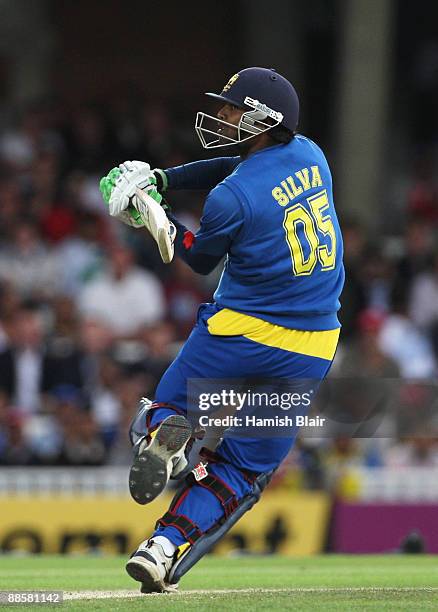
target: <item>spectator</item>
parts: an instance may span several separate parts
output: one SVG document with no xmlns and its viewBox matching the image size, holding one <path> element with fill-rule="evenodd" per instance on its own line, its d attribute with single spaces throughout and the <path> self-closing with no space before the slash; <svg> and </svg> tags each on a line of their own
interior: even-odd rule
<svg viewBox="0 0 438 612">
<path fill-rule="evenodd" d="M 117 395 L 120 402 L 120 421 L 118 431 L 109 453 L 108 462 L 111 465 L 128 465 L 132 458 L 132 449 L 128 434 L 130 425 L 137 411 L 139 399 L 142 395 L 147 395 L 147 390 L 148 382 L 146 377 L 137 374 L 137 375 L 126 377 L 119 382 L 117 390 Z"/>
<path fill-rule="evenodd" d="M 412 220 L 407 226 L 403 239 L 404 247 L 404 253 L 400 260 L 398 261 L 395 272 L 394 286 L 402 288 L 409 291 L 415 276 L 424 272 L 428 269 L 430 263 L 434 240 L 431 224 L 421 220 Z"/>
<path fill-rule="evenodd" d="M 357 440 L 347 437 L 338 437 L 327 447 L 324 459 L 326 471 L 326 484 L 333 493 L 338 493 L 341 487 L 345 488 L 345 475 L 352 467 L 361 465 L 363 461 L 360 445 Z"/>
<path fill-rule="evenodd" d="M 0 180 L 0 192 L 1 196 L 0 217 L 0 245 L 2 249 L 13 234 L 19 224 L 23 206 L 22 191 L 18 182 L 10 178 L 5 178 Z"/>
<path fill-rule="evenodd" d="M 55 294 L 59 284 L 58 267 L 56 259 L 42 241 L 37 229 L 33 223 L 22 221 L 15 229 L 12 242 L 0 255 L 0 280 L 5 280 L 14 284 L 23 299 L 29 298 L 43 300 Z"/>
<path fill-rule="evenodd" d="M 85 287 L 86 283 L 93 279 L 101 270 L 103 266 L 103 250 L 99 240 L 98 234 L 100 227 L 99 219 L 94 214 L 84 213 L 78 216 L 77 232 L 59 243 L 54 250 L 54 254 L 59 263 L 60 273 L 60 288 L 63 293 L 75 297 Z"/>
<path fill-rule="evenodd" d="M 106 453 L 104 444 L 99 434 L 97 426 L 91 415 L 80 404 L 66 403 L 60 407 L 61 419 L 61 423 L 63 434 L 63 444 L 58 461 L 60 465 L 83 466 L 96 466 L 100 465 L 105 461 Z"/>
<path fill-rule="evenodd" d="M 51 391 L 60 385 L 67 384 L 83 387 L 84 383 L 80 355 L 76 345 L 67 338 L 52 339 L 48 344 L 45 338 L 44 322 L 40 311 L 28 307 L 21 307 L 14 316 L 13 322 L 10 333 L 10 343 L 0 354 L 0 389 L 6 393 L 17 409 L 25 413 L 38 413 L 43 407 L 42 393 Z"/>
<path fill-rule="evenodd" d="M 408 193 L 408 212 L 411 218 L 420 221 L 434 225 L 438 224 L 438 188 L 435 179 L 435 172 L 433 160 L 431 156 L 426 155 L 420 157 L 417 161 L 413 183 Z"/>
<path fill-rule="evenodd" d="M 77 338 L 78 323 L 77 318 L 76 305 L 67 297 L 59 297 L 52 303 L 54 320 L 51 335 L 47 340 L 44 355 L 41 391 L 49 393 L 61 385 L 71 385 L 81 389 L 85 388 L 85 373 L 82 353 Z"/>
<path fill-rule="evenodd" d="M 4 458 L 5 458 L 7 452 L 8 440 L 8 423 L 10 410 L 8 394 L 3 391 L 0 391 L 0 464 L 5 462 Z"/>
<path fill-rule="evenodd" d="M 0 139 L 0 158 L 7 163 L 11 170 L 19 171 L 28 168 L 36 156 L 38 151 L 45 148 L 56 146 L 60 147 L 61 141 L 60 134 L 52 131 L 48 127 L 45 120 L 45 109 L 43 105 L 34 105 L 27 108 L 19 119 L 17 126 L 10 129 L 3 134 Z"/>
<path fill-rule="evenodd" d="M 426 272 L 417 276 L 413 282 L 409 309 L 410 315 L 414 323 L 424 332 L 430 336 L 434 349 L 436 357 L 438 358 L 438 253 L 436 253 L 433 260 L 433 266 L 430 272 Z"/>
<path fill-rule="evenodd" d="M 165 316 L 165 305 L 162 287 L 154 275 L 150 272 L 144 271 L 135 265 L 132 251 L 127 246 L 117 245 L 112 247 L 109 253 L 109 263 L 108 270 L 86 285 L 80 294 L 80 307 L 83 315 L 96 317 L 100 318 L 108 324 L 117 337 L 136 337 L 141 326 L 156 323 Z"/>
<path fill-rule="evenodd" d="M 176 326 L 170 321 L 163 321 L 152 326 L 145 328 L 140 336 L 147 348 L 147 355 L 144 364 L 145 371 L 152 376 L 157 385 L 163 374 L 175 357 L 181 344 L 176 341 Z"/>
<path fill-rule="evenodd" d="M 84 386 L 87 397 L 91 397 L 94 391 L 100 386 L 101 382 L 100 367 L 102 358 L 110 354 L 113 344 L 113 335 L 109 326 L 97 319 L 86 318 L 81 321 L 79 332 L 79 340 L 82 357 L 82 370 L 84 378 Z"/>
<path fill-rule="evenodd" d="M 15 315 L 11 336 L 11 345 L 0 354 L 0 389 L 5 392 L 17 408 L 24 412 L 31 413 L 39 410 L 41 403 L 40 394 L 43 374 L 44 332 L 42 319 L 40 313 L 29 308 L 21 308 Z"/>
<path fill-rule="evenodd" d="M 12 411 L 9 414 L 5 424 L 5 443 L 3 447 L 3 452 L 0 452 L 0 464 L 13 466 L 18 465 L 29 465 L 35 463 L 36 459 L 24 435 L 23 426 L 23 417 Z"/>
<path fill-rule="evenodd" d="M 380 248 L 376 248 L 368 246 L 365 256 L 361 264 L 361 274 L 362 282 L 367 308 L 382 312 L 387 312 L 390 307 L 391 290 L 393 283 L 393 272 L 392 262 L 385 255 Z"/>
<path fill-rule="evenodd" d="M 358 318 L 358 325 L 359 335 L 357 340 L 351 344 L 349 348 L 342 353 L 340 361 L 336 366 L 336 370 L 344 377 L 393 378 L 399 377 L 400 372 L 396 361 L 382 351 L 379 340 L 379 334 L 385 319 L 385 315 L 378 311 L 369 309 L 362 312 Z"/>
<path fill-rule="evenodd" d="M 8 346 L 12 332 L 13 322 L 15 315 L 21 306 L 20 298 L 13 283 L 6 281 L 0 283 L 0 351 L 2 351 Z"/>
<path fill-rule="evenodd" d="M 117 394 L 117 390 L 123 379 L 123 373 L 122 369 L 113 358 L 107 355 L 100 355 L 98 362 L 99 379 L 92 388 L 90 396 L 90 403 L 91 413 L 106 446 L 110 446 L 117 433 L 120 423 L 120 419 L 121 409 L 120 400 Z"/>
<path fill-rule="evenodd" d="M 402 377 L 411 378 L 430 378 L 436 375 L 436 363 L 430 339 L 418 329 L 409 318 L 407 312 L 407 301 L 405 291 L 397 287 L 393 293 L 393 311 L 384 321 L 379 333 L 379 344 L 382 352 L 393 359 L 398 365 Z"/>
</svg>

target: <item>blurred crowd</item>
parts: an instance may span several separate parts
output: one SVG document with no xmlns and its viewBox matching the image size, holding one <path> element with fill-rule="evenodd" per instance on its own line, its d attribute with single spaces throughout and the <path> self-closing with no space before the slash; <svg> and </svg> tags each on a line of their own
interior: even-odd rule
<svg viewBox="0 0 438 612">
<path fill-rule="evenodd" d="M 199 277 L 177 259 L 171 267 L 162 265 L 155 243 L 145 231 L 131 229 L 110 218 L 98 188 L 100 177 L 126 158 L 148 160 L 153 168 L 175 165 L 194 156 L 197 146 L 191 132 L 191 120 L 180 125 L 176 116 L 162 105 L 131 101 L 128 96 L 103 107 L 64 108 L 54 103 L 39 103 L 25 110 L 0 136 L 0 465 L 44 464 L 93 465 L 127 462 L 130 450 L 126 431 L 141 396 L 153 396 L 158 381 L 193 326 L 199 304 L 210 299 L 218 276 Z M 172 202 L 187 226 L 195 229 L 204 196 L 198 193 L 175 193 Z"/>
<path fill-rule="evenodd" d="M 131 450 L 126 432 L 141 396 L 153 397 L 157 383 L 190 331 L 200 302 L 211 300 L 220 270 L 207 277 L 197 276 L 177 258 L 171 266 L 164 266 L 150 237 L 144 231 L 130 229 L 109 218 L 98 188 L 99 178 L 124 159 L 142 159 L 161 169 L 203 157 L 193 131 L 192 115 L 132 95 L 113 99 L 107 106 L 66 107 L 55 102 L 34 104 L 23 112 L 0 133 L 0 465 L 81 465 L 128 464 Z M 398 235 L 373 237 L 357 221 L 341 214 L 345 246 L 346 283 L 342 300 L 342 341 L 332 369 L 332 376 L 427 380 L 436 377 L 438 360 L 438 188 L 432 161 L 425 156 L 420 159 L 403 196 L 406 221 Z M 414 439 L 399 443 L 401 449 L 380 453 L 378 460 L 358 448 L 357 443 L 340 438 L 324 447 L 324 460 L 311 445 L 301 442 L 292 458 L 306 474 L 309 486 L 317 486 L 318 463 L 329 464 L 346 455 L 370 464 L 386 464 L 408 455 Z M 169 196 L 172 207 L 189 228 L 196 229 L 205 194 L 196 192 L 174 193 Z M 431 437 L 418 454 L 424 463 L 438 464 L 437 444 Z"/>
</svg>

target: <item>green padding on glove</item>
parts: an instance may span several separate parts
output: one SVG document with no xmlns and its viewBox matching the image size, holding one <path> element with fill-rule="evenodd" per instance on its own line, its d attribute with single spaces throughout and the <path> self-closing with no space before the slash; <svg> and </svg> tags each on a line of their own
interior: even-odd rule
<svg viewBox="0 0 438 612">
<path fill-rule="evenodd" d="M 109 205 L 112 193 L 117 181 L 122 173 L 119 167 L 115 167 L 104 177 L 102 177 L 99 184 L 99 188 L 105 203 Z M 145 189 L 149 196 L 153 198 L 158 204 L 162 204 L 163 199 L 160 193 L 156 189 L 157 181 L 156 177 L 152 176 L 150 179 L 150 185 L 154 186 Z M 139 213 L 133 205 L 129 205 L 126 210 L 137 225 L 143 225 L 143 222 Z"/>
<path fill-rule="evenodd" d="M 102 196 L 108 206 L 111 195 L 113 189 L 117 180 L 121 173 L 119 168 L 115 167 L 109 172 L 107 176 L 103 177 L 100 181 L 99 186 Z"/>
<path fill-rule="evenodd" d="M 153 198 L 158 204 L 161 204 L 162 198 L 161 193 L 160 195 L 156 189 L 149 189 L 145 192 L 147 192 L 149 196 Z"/>
</svg>

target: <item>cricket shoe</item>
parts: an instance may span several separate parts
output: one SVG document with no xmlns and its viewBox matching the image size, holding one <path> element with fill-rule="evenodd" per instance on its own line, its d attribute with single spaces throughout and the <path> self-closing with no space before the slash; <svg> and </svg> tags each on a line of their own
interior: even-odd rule
<svg viewBox="0 0 438 612">
<path fill-rule="evenodd" d="M 187 460 L 185 456 L 185 449 L 192 435 L 192 428 L 188 420 L 183 415 L 172 415 L 163 420 L 156 430 L 141 440 L 136 446 L 135 457 L 129 475 L 129 487 L 131 495 L 136 502 L 142 505 L 152 502 L 164 489 L 170 477 L 175 476 L 187 466 Z"/>
<path fill-rule="evenodd" d="M 126 565 L 126 572 L 135 580 L 142 583 L 141 590 L 142 593 L 160 592 L 176 592 L 178 588 L 178 584 L 169 584 L 166 579 L 173 564 L 174 558 L 174 554 L 168 556 L 161 545 L 152 538 L 142 542 L 137 550 L 135 551 Z"/>
</svg>

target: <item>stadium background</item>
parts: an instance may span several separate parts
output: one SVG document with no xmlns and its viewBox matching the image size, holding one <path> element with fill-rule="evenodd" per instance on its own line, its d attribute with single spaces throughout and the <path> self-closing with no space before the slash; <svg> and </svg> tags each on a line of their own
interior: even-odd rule
<svg viewBox="0 0 438 612">
<path fill-rule="evenodd" d="M 377 380 L 396 380 L 395 408 L 384 436 L 303 438 L 278 473 L 260 505 L 238 525 L 220 549 L 308 554 L 316 552 L 383 552 L 404 548 L 438 552 L 435 515 L 438 508 L 438 439 L 434 389 L 438 360 L 438 188 L 436 179 L 438 132 L 438 67 L 437 4 L 430 2 L 409 3 L 393 0 L 295 0 L 270 2 L 239 0 L 213 5 L 207 19 L 203 2 L 56 2 L 52 0 L 0 0 L 0 551 L 71 552 L 81 550 L 126 552 L 145 535 L 167 499 L 144 509 L 133 504 L 125 491 L 130 451 L 126 431 L 140 395 L 152 396 L 157 381 L 190 330 L 199 302 L 210 299 L 218 276 L 198 277 L 177 260 L 168 268 L 160 263 L 154 243 L 144 234 L 118 225 L 108 218 L 98 190 L 98 178 L 123 159 L 144 159 L 161 168 L 205 157 L 193 129 L 195 111 L 211 108 L 201 92 L 218 90 L 233 72 L 250 65 L 274 66 L 296 85 L 303 105 L 299 131 L 315 139 L 326 152 L 335 177 L 335 195 L 344 233 L 347 279 L 342 301 L 342 340 L 331 375 L 378 386 Z M 195 229 L 204 194 L 174 193 L 169 197 L 176 213 Z M 352 410 L 359 400 L 352 394 L 348 397 Z"/>
</svg>

